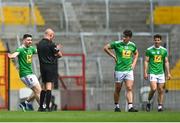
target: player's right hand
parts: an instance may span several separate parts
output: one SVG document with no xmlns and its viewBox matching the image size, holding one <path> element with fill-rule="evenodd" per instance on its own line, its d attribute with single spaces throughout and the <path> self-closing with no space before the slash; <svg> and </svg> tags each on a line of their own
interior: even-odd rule
<svg viewBox="0 0 180 123">
<path fill-rule="evenodd" d="M 11 58 L 11 54 L 9 53 L 7 53 L 8 58 Z"/>
<path fill-rule="evenodd" d="M 113 56 L 115 63 L 117 63 L 117 59 L 118 58 L 114 57 Z"/>
<path fill-rule="evenodd" d="M 144 73 L 144 79 L 147 80 L 148 78 L 148 74 L 146 73 Z"/>
</svg>

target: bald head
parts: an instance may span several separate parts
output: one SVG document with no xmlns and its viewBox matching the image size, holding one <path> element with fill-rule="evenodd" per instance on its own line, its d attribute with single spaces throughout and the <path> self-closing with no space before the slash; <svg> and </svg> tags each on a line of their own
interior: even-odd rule
<svg viewBox="0 0 180 123">
<path fill-rule="evenodd" d="M 49 28 L 45 30 L 44 37 L 45 38 L 49 39 L 51 41 L 55 38 L 55 34 L 53 30 Z"/>
</svg>

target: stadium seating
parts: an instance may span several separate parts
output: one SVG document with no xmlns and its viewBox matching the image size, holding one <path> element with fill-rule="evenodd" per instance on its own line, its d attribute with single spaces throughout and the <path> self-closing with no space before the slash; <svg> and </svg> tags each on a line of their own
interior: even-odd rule
<svg viewBox="0 0 180 123">
<path fill-rule="evenodd" d="M 171 69 L 172 79 L 167 81 L 166 85 L 166 89 L 175 91 L 180 90 L 180 81 L 179 83 L 180 79 L 179 77 L 180 73 L 180 70 L 179 72 L 180 68 L 180 60 L 178 60 L 175 66 Z"/>
<path fill-rule="evenodd" d="M 25 86 L 21 81 L 19 77 L 19 74 L 17 69 L 12 60 L 10 62 L 10 71 L 11 69 L 10 73 L 11 77 L 10 75 L 10 81 L 11 81 L 10 85 L 10 89 L 13 90 L 17 90 L 23 87 L 25 87 Z M 0 51 L 6 51 L 6 49 L 1 40 L 0 42 Z M 1 66 L 0 69 L 0 74 L 2 77 L 3 74 L 3 70 L 4 72 L 5 67 Z M 1 58 L 0 63 L 0 65 L 4 65 L 4 58 Z"/>
<path fill-rule="evenodd" d="M 45 29 L 50 27 L 54 29 L 54 30 L 59 32 L 60 30 L 61 32 L 63 27 L 62 26 L 64 25 L 63 18 L 64 20 L 63 9 L 62 4 L 59 3 L 61 2 L 52 1 L 54 0 L 50 1 L 46 1 L 46 3 L 42 1 L 36 0 L 35 1 L 35 3 L 38 7 L 41 14 L 45 21 L 45 25 L 41 26 L 38 26 L 38 31 L 42 32 L 40 31 L 44 30 L 45 30 Z"/>
<path fill-rule="evenodd" d="M 105 1 L 101 0 L 65 0 L 64 2 L 59 0 L 34 0 L 38 12 L 40 17 L 44 20 L 44 24 L 38 24 L 37 28 L 37 32 L 33 32 L 34 30 L 21 31 L 20 25 L 14 34 L 10 36 L 5 33 L 3 36 L 3 41 L 8 42 L 10 46 L 11 51 L 14 51 L 17 46 L 16 35 L 19 35 L 20 38 L 24 32 L 29 32 L 33 34 L 33 43 L 37 43 L 43 36 L 43 32 L 45 29 L 50 27 L 55 30 L 56 36 L 55 43 L 61 43 L 63 46 L 63 53 L 81 53 L 85 50 L 86 54 L 86 70 L 87 92 L 87 105 L 87 109 L 91 109 L 100 110 L 104 107 L 108 109 L 112 108 L 113 101 L 112 97 L 114 80 L 113 77 L 114 62 L 108 55 L 104 53 L 103 46 L 107 43 L 113 40 L 117 40 L 121 37 L 116 32 L 123 32 L 124 29 L 130 29 L 134 32 L 151 32 L 150 25 L 146 21 L 150 14 L 150 5 L 148 0 L 148 2 L 137 0 L 139 1 L 113 0 L 109 0 L 109 30 L 106 30 L 106 6 Z M 179 30 L 174 30 L 174 27 L 169 25 L 167 28 L 162 25 L 154 25 L 154 32 L 168 32 L 168 37 L 163 34 L 163 45 L 167 46 L 166 38 L 169 40 L 170 62 L 172 69 L 171 71 L 174 78 L 178 77 L 179 73 L 178 68 L 176 65 L 177 60 L 180 58 L 179 47 Z M 147 47 L 151 46 L 153 43 L 151 35 L 145 36 L 140 36 L 134 35 L 132 41 L 136 42 L 139 52 L 139 58 L 137 66 L 135 70 L 135 92 L 134 99 L 135 97 L 135 102 L 139 103 L 139 89 L 143 86 L 145 82 L 142 76 L 142 60 L 139 59 L 144 57 L 144 53 Z M 178 90 L 180 87 L 178 84 L 179 81 L 171 80 L 173 81 L 168 81 L 167 88 L 170 90 Z M 66 75 L 66 70 L 63 65 L 64 65 L 67 59 L 61 58 L 59 66 L 59 71 L 62 75 Z M 70 74 L 81 73 L 76 68 L 82 63 L 75 62 L 69 66 L 71 71 Z M 95 34 L 91 35 L 84 35 L 83 39 L 84 41 L 85 49 L 83 49 L 81 39 L 82 41 L 81 33 L 78 32 L 91 32 Z M 39 64 L 35 64 L 38 66 L 35 66 L 37 73 L 35 72 L 38 77 L 40 75 L 39 70 Z M 74 35 L 64 35 L 67 31 L 77 33 Z M 123 88 L 121 97 L 123 101 L 124 99 L 125 90 Z M 24 8 L 17 8 L 18 11 L 28 11 Z M 106 35 L 99 35 L 97 34 L 103 32 L 110 33 Z M 37 55 L 34 58 L 34 62 L 38 63 Z M 114 36 L 109 34 L 115 31 Z M 94 101 L 94 106 L 89 103 Z M 154 2 L 154 5 L 158 5 L 158 2 Z M 125 106 L 125 102 L 123 102 L 121 106 Z M 66 15 L 64 15 L 64 10 L 66 10 Z M 22 24 L 26 23 L 21 20 Z M 154 13 L 158 10 L 158 6 Z M 165 14 L 161 10 L 162 15 Z M 12 26 L 10 26 L 11 31 L 12 30 Z M 67 19 L 68 23 L 64 20 Z M 19 2 L 18 0 L 13 1 Z M 173 67 L 172 66 L 176 66 L 177 68 Z M 177 29 L 179 27 L 176 25 Z M 68 28 L 65 27 L 68 25 Z"/>
<path fill-rule="evenodd" d="M 38 5 L 42 15 L 46 21 L 46 23 L 45 27 L 40 26 L 38 27 L 41 31 L 46 28 L 50 26 L 56 31 L 66 31 L 65 24 L 66 26 L 65 18 L 66 18 L 63 12 L 65 8 L 68 22 L 68 27 L 70 32 L 75 32 L 80 31 L 89 32 L 98 31 L 102 32 L 106 31 L 106 6 L 105 1 L 96 1 L 96 2 L 88 0 L 84 1 L 83 2 L 79 0 L 73 1 L 65 1 L 63 10 L 63 3 L 54 0 L 52 1 L 47 1 L 48 5 L 43 2 L 38 0 L 34 2 Z M 113 1 L 113 2 L 109 1 L 109 27 L 112 32 L 121 31 L 127 28 L 129 28 L 133 30 L 134 31 L 148 31 L 149 29 L 148 25 L 146 23 L 146 18 L 149 14 L 149 3 L 147 2 L 132 2 L 134 1 L 129 2 Z M 136 12 L 136 14 L 130 14 L 134 12 Z"/>
<path fill-rule="evenodd" d="M 154 23 L 158 25 L 161 24 L 180 24 L 180 16 L 176 13 L 179 13 L 180 11 L 180 6 L 157 6 L 156 8 L 155 6 L 154 15 Z"/>
<path fill-rule="evenodd" d="M 7 25 L 29 25 L 34 24 L 34 20 L 30 17 L 32 17 L 31 14 L 30 16 L 31 12 L 28 6 L 27 7 L 25 6 L 17 6 L 13 5 L 15 6 L 9 5 L 10 6 L 6 5 L 8 6 L 3 6 L 2 9 L 4 17 L 4 24 Z M 35 6 L 34 11 L 36 20 L 36 24 L 39 25 L 43 26 L 45 23 L 43 17 L 41 15 L 39 10 L 37 6 Z M 0 19 L 0 23 L 2 23 L 1 17 Z"/>
<path fill-rule="evenodd" d="M 2 41 L 0 39 L 0 60 L 1 58 L 0 63 L 0 102 L 1 108 L 6 106 L 5 102 L 7 102 L 6 98 L 7 90 L 7 85 L 6 87 L 4 86 L 8 84 L 6 80 L 7 80 L 6 75 L 8 75 L 8 73 L 5 73 L 5 64 L 8 64 L 6 63 L 5 62 L 5 55 L 8 55 L 2 51 L 6 51 L 6 49 Z M 15 65 L 11 59 L 10 62 L 10 86 L 9 84 L 10 90 L 13 93 L 9 93 L 13 95 L 15 91 L 20 89 L 21 88 L 25 87 L 25 86 L 21 81 L 19 77 L 19 74 L 17 69 Z M 18 97 L 14 97 L 12 100 L 12 104 L 15 104 L 16 101 L 14 100 L 18 100 Z"/>
<path fill-rule="evenodd" d="M 5 66 L 4 68 L 5 61 L 5 57 L 1 52 L 0 56 L 0 60 L 1 58 L 0 63 L 0 84 L 5 84 L 5 77 L 4 79 L 5 73 Z M 2 104 L 2 103 L 5 99 L 5 90 L 4 86 L 1 85 L 0 88 L 0 104 Z M 0 51 L 5 51 L 5 49 L 1 40 L 0 41 Z"/>
</svg>

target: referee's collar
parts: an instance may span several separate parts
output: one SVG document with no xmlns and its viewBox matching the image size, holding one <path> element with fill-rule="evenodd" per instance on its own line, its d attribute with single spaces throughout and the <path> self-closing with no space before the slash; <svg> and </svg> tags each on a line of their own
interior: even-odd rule
<svg viewBox="0 0 180 123">
<path fill-rule="evenodd" d="M 49 42 L 53 42 L 52 41 L 46 38 L 43 38 L 43 40 L 45 40 Z"/>
</svg>

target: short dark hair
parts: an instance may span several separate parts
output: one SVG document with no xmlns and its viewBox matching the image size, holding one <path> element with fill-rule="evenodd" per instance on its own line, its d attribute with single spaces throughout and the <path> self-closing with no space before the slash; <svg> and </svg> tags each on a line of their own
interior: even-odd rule
<svg viewBox="0 0 180 123">
<path fill-rule="evenodd" d="M 32 37 L 32 35 L 30 34 L 24 34 L 23 36 L 23 40 L 29 37 L 33 38 Z"/>
<path fill-rule="evenodd" d="M 154 36 L 154 40 L 155 38 L 159 38 L 161 41 L 162 37 L 160 34 L 155 34 Z"/>
<path fill-rule="evenodd" d="M 125 30 L 123 33 L 124 36 L 128 37 L 132 37 L 132 31 L 130 30 Z"/>
</svg>

